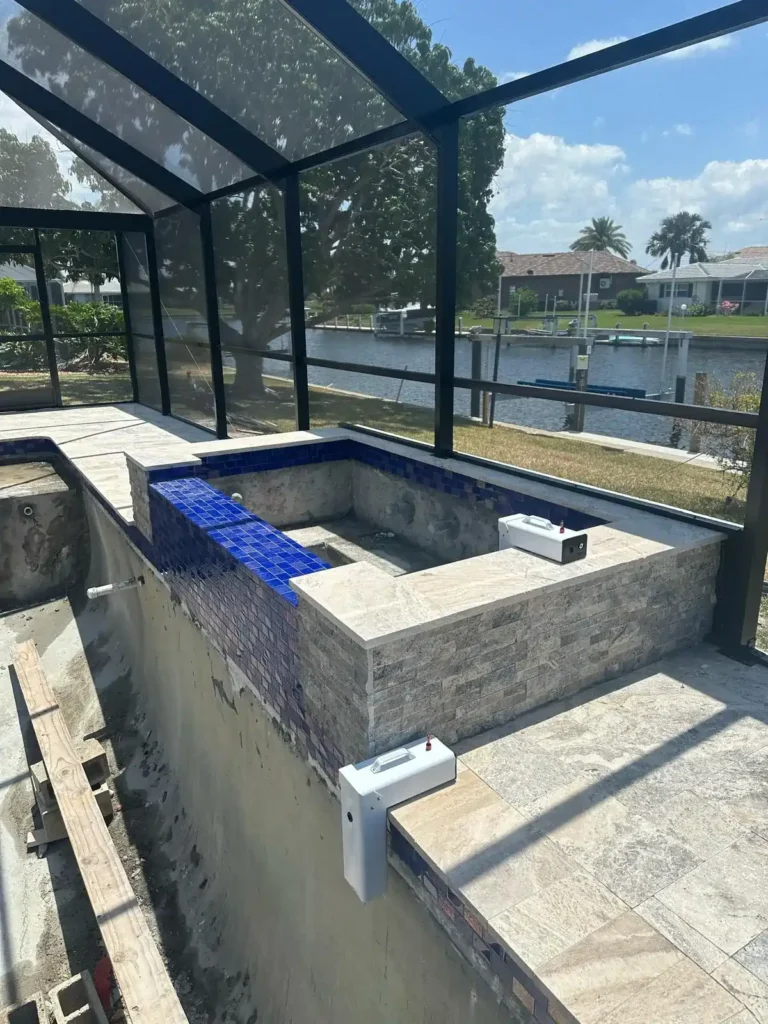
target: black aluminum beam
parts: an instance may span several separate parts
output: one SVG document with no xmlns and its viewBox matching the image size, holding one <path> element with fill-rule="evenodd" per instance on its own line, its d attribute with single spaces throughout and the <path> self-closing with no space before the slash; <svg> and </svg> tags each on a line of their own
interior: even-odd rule
<svg viewBox="0 0 768 1024">
<path fill-rule="evenodd" d="M 343 361 L 332 360 L 316 357 L 306 357 L 306 365 L 332 369 L 347 372 L 352 372 L 366 375 L 387 377 L 393 379 L 434 384 L 436 379 L 434 374 L 417 371 L 402 370 L 395 368 L 365 364 L 350 363 Z"/>
<path fill-rule="evenodd" d="M 125 255 L 125 241 L 122 233 L 116 233 L 115 240 L 117 254 L 122 306 L 125 328 L 126 352 L 128 360 L 133 399 L 134 404 L 139 402 L 139 391 L 130 305 L 127 287 L 127 279 Z"/>
<path fill-rule="evenodd" d="M 35 229 L 35 248 L 34 261 L 41 318 L 45 340 L 54 405 L 58 407 L 62 406 L 62 399 L 55 347 L 47 284 L 43 260 L 39 231 Z"/>
<path fill-rule="evenodd" d="M 291 327 L 296 423 L 297 430 L 310 430 L 310 421 L 307 364 L 305 304 L 301 226 L 301 208 L 298 174 L 291 174 L 284 181 L 284 224 L 286 247 L 287 278 Z"/>
<path fill-rule="evenodd" d="M 227 439 L 227 427 L 226 398 L 223 371 L 220 320 L 215 264 L 213 231 L 210 205 L 204 205 L 200 212 L 200 235 L 202 251 L 202 259 L 211 373 L 214 394 L 216 427 L 217 438 Z"/>
<path fill-rule="evenodd" d="M 159 287 L 159 273 L 154 228 L 152 224 L 145 237 L 146 246 L 147 266 L 149 281 L 157 367 L 161 399 L 161 412 L 165 415 L 171 414 L 171 405 L 162 313 L 162 304 Z"/>
<path fill-rule="evenodd" d="M 527 397 L 574 404 L 590 405 L 681 419 L 734 425 L 752 428 L 758 428 L 759 414 L 717 407 L 709 407 L 647 399 L 629 398 L 592 392 L 583 392 L 561 388 L 514 384 L 481 379 L 455 377 L 455 387 L 470 390 L 482 389 L 489 392 L 520 397 Z"/>
<path fill-rule="evenodd" d="M 118 213 L 91 211 L 21 208 L 0 206 L 0 227 L 35 228 L 53 230 L 89 230 L 146 232 L 151 228 L 152 218 L 142 214 Z M 17 251 L 22 247 L 16 247 Z"/>
<path fill-rule="evenodd" d="M 96 58 L 114 69 L 233 154 L 259 174 L 270 176 L 289 166 L 286 159 L 195 89 L 190 86 L 75 0 L 19 0 L 21 5 Z"/>
<path fill-rule="evenodd" d="M 324 39 L 338 53 L 358 70 L 367 81 L 409 120 L 423 124 L 428 115 L 449 106 L 449 101 L 416 67 L 393 46 L 359 13 L 345 0 L 281 0 Z"/>
<path fill-rule="evenodd" d="M 743 534 L 739 545 L 734 548 L 727 597 L 729 615 L 727 632 L 720 638 L 727 650 L 754 646 L 760 610 L 768 549 L 768 356 L 764 369 L 762 392 L 749 482 L 747 491 Z"/>
<path fill-rule="evenodd" d="M 453 448 L 454 387 L 457 258 L 459 157 L 459 126 L 457 121 L 437 129 L 437 192 L 436 203 L 437 219 L 435 271 L 436 283 L 435 372 L 436 379 L 435 398 L 435 454 L 441 458 L 450 455 Z"/>
<path fill-rule="evenodd" d="M 0 79 L 3 91 L 14 100 L 45 118 L 59 128 L 101 154 L 185 207 L 204 198 L 201 192 L 85 115 L 71 106 L 67 102 L 4 61 L 0 60 Z"/>
<path fill-rule="evenodd" d="M 612 71 L 701 42 L 753 26 L 768 20 L 768 3 L 764 0 L 740 0 L 726 6 L 642 35 L 529 75 L 523 78 L 457 101 L 426 120 L 430 124 L 476 113 L 495 105 L 506 105 Z"/>
</svg>

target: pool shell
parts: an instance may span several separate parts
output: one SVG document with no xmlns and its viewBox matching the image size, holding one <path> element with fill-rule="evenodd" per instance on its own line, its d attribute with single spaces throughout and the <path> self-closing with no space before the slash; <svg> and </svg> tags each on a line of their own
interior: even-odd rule
<svg viewBox="0 0 768 1024">
<path fill-rule="evenodd" d="M 436 457 L 397 443 L 362 436 L 340 429 L 197 444 L 183 460 L 166 453 L 128 457 L 136 526 L 175 593 L 228 658 L 232 667 L 333 783 L 338 766 L 382 751 L 430 730 L 450 742 L 507 722 L 525 711 L 647 663 L 662 654 L 697 642 L 710 630 L 722 536 L 716 532 L 521 477 Z M 274 525 L 277 511 L 285 523 L 314 519 L 336 500 L 339 516 L 349 507 L 349 487 L 357 515 L 377 526 L 384 513 L 395 534 L 412 540 L 399 526 L 408 519 L 421 530 L 431 508 L 458 527 L 459 548 L 477 533 L 486 549 L 397 577 L 364 560 L 332 568 Z M 588 533 L 590 552 L 586 559 L 563 566 L 516 549 L 488 550 L 488 524 L 517 510 L 542 515 Z M 271 523 L 247 508 L 249 487 L 260 488 L 269 497 Z M 311 476 L 333 480 L 333 487 L 309 491 L 305 485 Z M 429 543 L 455 545 L 456 537 L 433 530 Z M 244 493 L 245 504 L 231 500 L 233 490 Z"/>
</svg>

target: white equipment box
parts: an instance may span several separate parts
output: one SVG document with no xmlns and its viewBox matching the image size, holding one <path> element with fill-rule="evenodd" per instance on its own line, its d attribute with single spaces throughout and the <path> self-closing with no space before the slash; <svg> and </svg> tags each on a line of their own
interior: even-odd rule
<svg viewBox="0 0 768 1024">
<path fill-rule="evenodd" d="M 456 779 L 456 759 L 454 753 L 434 737 L 424 737 L 385 754 L 339 769 L 340 782 L 344 875 L 363 903 L 385 894 L 387 887 L 387 811 L 391 807 Z"/>
<path fill-rule="evenodd" d="M 585 558 L 587 553 L 587 534 L 574 531 L 554 524 L 546 518 L 520 513 L 498 519 L 500 550 L 512 547 L 520 548 L 560 563 L 567 563 Z"/>
</svg>

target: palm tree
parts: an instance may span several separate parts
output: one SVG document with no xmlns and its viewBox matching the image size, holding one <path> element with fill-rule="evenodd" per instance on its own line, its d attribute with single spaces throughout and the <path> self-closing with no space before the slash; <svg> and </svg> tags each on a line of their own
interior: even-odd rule
<svg viewBox="0 0 768 1024">
<path fill-rule="evenodd" d="M 609 217 L 592 218 L 591 224 L 582 228 L 576 241 L 571 244 L 570 249 L 574 251 L 611 251 L 623 258 L 627 257 L 631 249 L 631 245 L 622 231 L 622 226 L 617 224 Z"/>
<path fill-rule="evenodd" d="M 689 255 L 689 263 L 702 262 L 708 259 L 706 248 L 709 240 L 706 236 L 706 231 L 711 230 L 712 225 L 699 214 L 682 211 L 663 219 L 658 230 L 652 234 L 646 247 L 646 251 L 649 255 L 662 258 L 661 269 L 665 269 L 674 263 L 679 267 L 685 253 Z"/>
</svg>

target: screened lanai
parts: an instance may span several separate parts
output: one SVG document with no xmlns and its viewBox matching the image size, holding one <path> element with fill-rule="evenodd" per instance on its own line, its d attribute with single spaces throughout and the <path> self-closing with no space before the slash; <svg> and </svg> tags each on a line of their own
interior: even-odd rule
<svg viewBox="0 0 768 1024">
<path fill-rule="evenodd" d="M 491 199 L 504 141 L 504 118 L 526 100 L 605 76 L 676 51 L 717 40 L 768 21 L 767 0 L 744 0 L 714 9 L 704 3 L 686 6 L 687 20 L 654 26 L 549 67 L 499 79 L 477 60 L 455 61 L 417 5 L 390 0 L 176 0 L 154 5 L 135 0 L 3 0 L 0 42 L 0 89 L 5 96 L 0 134 L 8 156 L 0 166 L 0 260 L 20 262 L 34 270 L 40 320 L 3 336 L 2 349 L 25 373 L 3 375 L 2 410 L 132 400 L 225 437 L 347 424 L 400 437 L 443 455 L 482 461 L 484 449 L 465 440 L 481 402 L 514 399 L 617 411 L 683 428 L 693 424 L 746 432 L 755 451 L 739 522 L 686 506 L 667 507 L 635 493 L 621 498 L 690 521 L 718 521 L 728 536 L 729 621 L 722 624 L 723 643 L 742 649 L 754 642 L 768 540 L 768 399 L 764 382 L 759 408 L 702 404 L 690 393 L 641 397 L 506 378 L 463 340 L 457 315 L 479 297 L 495 294 L 499 277 Z M 50 300 L 50 281 L 68 237 L 85 233 L 110 254 L 108 278 L 119 280 L 122 318 L 112 332 L 97 330 L 123 348 L 125 370 L 104 386 L 78 389 L 68 383 L 66 353 L 70 339 Z M 554 462 L 548 472 L 573 488 L 591 487 Z M 544 477 L 511 455 L 502 469 Z M 404 348 L 402 326 L 411 323 L 411 342 Z"/>
</svg>

